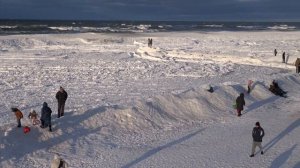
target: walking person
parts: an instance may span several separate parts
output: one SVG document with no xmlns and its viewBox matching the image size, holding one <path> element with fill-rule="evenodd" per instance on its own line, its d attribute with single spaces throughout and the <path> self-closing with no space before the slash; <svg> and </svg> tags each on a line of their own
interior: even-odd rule
<svg viewBox="0 0 300 168">
<path fill-rule="evenodd" d="M 282 57 L 282 62 L 285 63 L 285 52 L 283 52 Z"/>
<path fill-rule="evenodd" d="M 17 120 L 17 127 L 21 127 L 21 120 L 23 117 L 23 115 L 21 111 L 17 108 L 11 108 L 12 112 L 14 112 Z"/>
<path fill-rule="evenodd" d="M 262 139 L 264 136 L 264 129 L 261 127 L 259 122 L 256 122 L 254 129 L 253 127 L 252 135 L 253 139 L 252 150 L 250 157 L 254 157 L 255 149 L 258 146 L 259 147 L 261 151 L 261 155 L 263 155 L 264 154 L 261 143 L 262 143 Z"/>
<path fill-rule="evenodd" d="M 240 96 L 237 97 L 236 102 L 237 115 L 240 116 L 241 116 L 241 111 L 242 111 L 245 104 L 244 95 L 244 93 L 240 93 Z"/>
<path fill-rule="evenodd" d="M 278 55 L 277 54 L 277 50 L 275 48 L 274 50 L 274 56 Z"/>
<path fill-rule="evenodd" d="M 57 118 L 61 118 L 59 117 L 64 116 L 64 111 L 65 103 L 68 97 L 68 95 L 66 91 L 65 91 L 63 87 L 60 87 L 60 90 L 57 92 L 56 97 L 56 98 L 58 102 L 58 114 Z"/>
<path fill-rule="evenodd" d="M 41 116 L 40 121 L 41 119 L 41 126 L 39 127 L 44 128 L 49 127 L 49 131 L 52 132 L 51 121 L 51 115 L 52 111 L 51 108 L 49 108 L 47 103 L 45 102 L 44 101 L 43 106 L 41 110 Z"/>
</svg>

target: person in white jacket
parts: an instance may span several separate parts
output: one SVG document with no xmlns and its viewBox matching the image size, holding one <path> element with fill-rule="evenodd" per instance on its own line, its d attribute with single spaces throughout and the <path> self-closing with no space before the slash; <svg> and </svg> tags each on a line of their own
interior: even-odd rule
<svg viewBox="0 0 300 168">
<path fill-rule="evenodd" d="M 56 155 L 55 153 L 54 158 L 51 163 L 51 168 L 68 168 L 68 165 L 66 161 L 61 158 L 57 153 Z"/>
</svg>

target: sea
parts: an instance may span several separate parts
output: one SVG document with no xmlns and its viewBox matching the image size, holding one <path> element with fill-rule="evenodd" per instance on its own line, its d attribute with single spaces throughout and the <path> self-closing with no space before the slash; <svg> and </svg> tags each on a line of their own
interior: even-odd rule
<svg viewBox="0 0 300 168">
<path fill-rule="evenodd" d="M 86 33 L 90 32 L 97 33 L 142 33 L 161 32 L 184 31 L 300 31 L 300 22 L 206 22 L 198 21 L 200 22 L 192 21 L 73 21 L 51 20 L 0 20 L 0 35 L 21 34 L 46 34 L 73 33 Z"/>
</svg>

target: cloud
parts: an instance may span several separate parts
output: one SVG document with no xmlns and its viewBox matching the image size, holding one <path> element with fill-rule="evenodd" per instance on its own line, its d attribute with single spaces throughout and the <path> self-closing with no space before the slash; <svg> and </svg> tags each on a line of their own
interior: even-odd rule
<svg viewBox="0 0 300 168">
<path fill-rule="evenodd" d="M 25 0 L 0 0 L 0 18 L 12 18 L 43 19 L 92 19 L 101 20 L 105 19 L 144 20 L 257 20 L 261 19 L 265 20 L 280 19 L 287 20 L 291 18 L 300 20 L 300 12 L 298 12 L 300 4 L 300 1 L 296 0 L 220 0 Z"/>
</svg>

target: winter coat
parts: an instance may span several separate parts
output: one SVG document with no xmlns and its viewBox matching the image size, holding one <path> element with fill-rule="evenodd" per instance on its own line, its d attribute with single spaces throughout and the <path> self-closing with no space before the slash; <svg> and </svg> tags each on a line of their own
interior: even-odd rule
<svg viewBox="0 0 300 168">
<path fill-rule="evenodd" d="M 262 138 L 264 137 L 264 131 L 262 127 L 254 127 L 252 133 L 253 141 L 258 142 L 262 142 Z"/>
<path fill-rule="evenodd" d="M 64 89 L 63 92 L 59 91 L 58 91 L 56 95 L 56 99 L 58 100 L 58 103 L 65 103 L 68 97 L 68 95 L 66 91 Z"/>
<path fill-rule="evenodd" d="M 243 106 L 245 105 L 244 95 L 242 92 L 238 98 L 237 96 L 236 103 L 237 110 L 243 110 Z"/>
<path fill-rule="evenodd" d="M 61 159 L 58 155 L 55 155 L 54 158 L 51 163 L 51 168 L 67 168 L 68 166 L 65 160 Z"/>
<path fill-rule="evenodd" d="M 45 124 L 49 125 L 50 123 L 51 125 L 51 116 L 52 110 L 49 108 L 47 103 L 45 101 L 41 110 L 41 117 L 40 119 L 45 122 Z"/>
<path fill-rule="evenodd" d="M 23 118 L 23 115 L 21 111 L 19 110 L 18 109 L 15 113 L 15 115 L 18 120 Z"/>
</svg>

